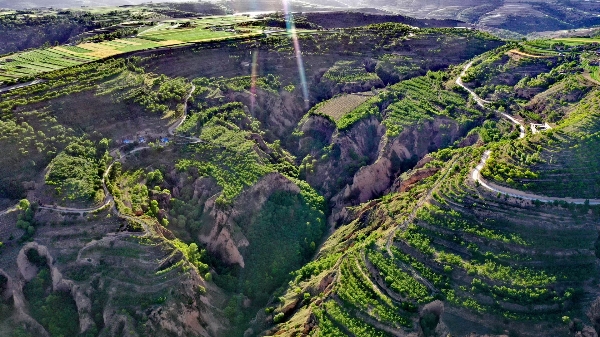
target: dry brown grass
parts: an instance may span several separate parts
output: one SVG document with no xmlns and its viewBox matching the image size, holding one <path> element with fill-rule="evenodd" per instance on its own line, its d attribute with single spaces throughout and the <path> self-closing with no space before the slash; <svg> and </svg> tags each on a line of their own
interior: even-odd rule
<svg viewBox="0 0 600 337">
<path fill-rule="evenodd" d="M 175 45 L 183 44 L 185 42 L 178 40 L 165 40 L 167 41 L 156 42 L 159 44 L 164 46 Z"/>
<path fill-rule="evenodd" d="M 517 60 L 523 57 L 536 58 L 548 58 L 551 56 L 545 56 L 529 54 L 524 52 L 522 52 L 516 49 L 514 49 L 507 52 L 507 54 L 512 58 Z"/>
<path fill-rule="evenodd" d="M 330 100 L 321 107 L 316 111 L 330 116 L 335 120 L 339 120 L 341 117 L 357 108 L 359 106 L 373 96 L 373 93 L 369 92 L 362 92 L 364 93 L 347 94 L 334 98 Z"/>
<path fill-rule="evenodd" d="M 81 56 L 82 54 L 83 53 L 78 53 L 68 49 L 60 47 L 61 46 L 58 46 L 51 48 L 61 52 L 67 53 L 74 56 Z M 90 56 L 90 54 L 84 54 L 82 55 L 89 56 Z"/>
<path fill-rule="evenodd" d="M 124 39 L 117 39 L 113 41 L 116 42 L 127 45 L 131 45 L 136 46 L 141 45 L 141 43 L 136 42 Z"/>
</svg>

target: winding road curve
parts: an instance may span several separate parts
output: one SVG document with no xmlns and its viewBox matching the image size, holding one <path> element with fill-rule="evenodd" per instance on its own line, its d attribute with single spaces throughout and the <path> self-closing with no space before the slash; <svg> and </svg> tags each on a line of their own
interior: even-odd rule
<svg viewBox="0 0 600 337">
<path fill-rule="evenodd" d="M 192 83 L 192 87 L 185 99 L 183 113 L 179 121 L 175 122 L 173 125 L 168 128 L 168 133 L 169 135 L 173 135 L 175 134 L 175 130 L 181 126 L 185 121 L 187 117 L 188 105 L 189 100 L 197 87 L 193 84 Z"/>
<path fill-rule="evenodd" d="M 127 157 L 135 153 L 146 149 L 150 149 L 150 146 L 144 145 L 135 148 L 123 155 L 120 155 L 120 150 L 118 149 L 113 150 L 111 154 L 114 158 L 118 155 L 119 159 L 113 160 L 103 173 L 102 180 L 102 186 L 105 194 L 105 198 L 102 204 L 98 206 L 87 208 L 80 208 L 64 207 L 52 205 L 41 205 L 37 208 L 56 211 L 67 213 L 83 215 L 85 213 L 94 212 L 102 209 L 114 203 L 114 199 L 106 185 L 106 180 L 111 169 L 115 162 L 122 161 Z M 192 83 L 192 87 L 185 99 L 184 106 L 184 110 L 183 114 L 178 121 L 168 128 L 168 134 L 173 136 L 176 129 L 181 126 L 187 117 L 188 103 L 196 88 Z M 191 137 L 185 137 L 192 143 L 197 143 L 202 140 Z M 117 210 L 118 215 L 131 220 L 136 220 L 132 217 L 122 214 Z M 16 207 L 16 206 L 3 212 L 0 212 L 0 216 L 5 214 Z"/>
<path fill-rule="evenodd" d="M 466 75 L 466 73 L 471 66 L 473 65 L 474 61 L 470 61 L 464 68 L 457 79 L 456 79 L 455 83 L 471 94 L 471 95 L 476 102 L 480 107 L 485 108 L 485 104 L 488 103 L 492 103 L 489 101 L 485 100 L 480 97 L 472 90 L 464 85 L 462 78 Z"/>
<path fill-rule="evenodd" d="M 486 150 L 483 155 L 481 161 L 474 169 L 471 174 L 471 178 L 485 188 L 493 192 L 503 194 L 512 197 L 535 201 L 547 202 L 562 201 L 570 203 L 579 204 L 589 203 L 591 205 L 600 205 L 600 199 L 588 199 L 566 198 L 550 197 L 533 194 L 495 184 L 484 180 L 481 174 L 481 171 L 485 165 L 491 154 L 491 150 Z M 460 86 L 470 93 L 470 94 L 481 107 L 485 108 L 485 103 L 491 103 L 491 102 L 484 100 L 473 91 L 465 86 L 461 78 L 466 74 L 466 71 L 472 66 L 473 62 L 473 61 L 467 64 L 456 81 L 456 84 Z M 525 128 L 522 122 L 505 113 L 499 113 L 503 116 L 519 127 L 520 131 L 520 139 L 525 138 Z"/>
<path fill-rule="evenodd" d="M 472 179 L 488 190 L 506 195 L 510 197 L 519 198 L 526 200 L 546 202 L 563 201 L 575 204 L 584 204 L 587 202 L 591 205 L 600 205 L 600 199 L 581 199 L 567 198 L 549 197 L 528 193 L 514 189 L 498 185 L 488 181 L 484 180 L 481 174 L 481 171 L 485 165 L 491 154 L 490 150 L 485 151 L 480 163 L 476 167 L 471 174 Z"/>
<path fill-rule="evenodd" d="M 512 197 L 528 200 L 546 202 L 563 201 L 576 204 L 583 204 L 587 202 L 591 205 L 600 205 L 600 199 L 586 199 L 556 198 L 536 195 L 497 185 L 484 180 L 481 175 L 481 171 L 485 165 L 491 154 L 490 149 L 484 152 L 480 163 L 474 169 L 471 174 L 472 179 L 488 190 L 506 195 Z M 410 215 L 394 230 L 390 234 L 387 239 L 385 248 L 390 257 L 393 256 L 391 248 L 396 233 L 409 225 L 415 219 L 417 211 L 431 198 L 433 193 L 450 172 L 456 159 L 448 165 L 444 173 L 429 190 L 427 194 L 420 199 L 414 207 Z M 471 60 L 465 67 L 459 76 L 456 80 L 456 84 L 460 86 L 468 92 L 480 107 L 487 109 L 485 105 L 492 102 L 483 99 L 477 95 L 474 91 L 464 85 L 462 78 L 473 63 Z M 438 292 L 433 284 L 424 278 L 409 265 L 399 261 L 403 269 L 411 273 L 414 278 L 426 286 L 433 293 Z M 520 132 L 519 139 L 525 138 L 526 135 L 523 123 L 508 114 L 499 112 L 499 114 L 519 127 Z"/>
</svg>

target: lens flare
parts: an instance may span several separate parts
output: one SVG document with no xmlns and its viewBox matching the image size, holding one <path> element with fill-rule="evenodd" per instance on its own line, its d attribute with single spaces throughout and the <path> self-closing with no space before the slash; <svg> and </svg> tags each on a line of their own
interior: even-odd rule
<svg viewBox="0 0 600 337">
<path fill-rule="evenodd" d="M 251 94 L 250 98 L 251 102 L 251 106 L 250 108 L 251 110 L 253 116 L 254 114 L 254 108 L 255 110 L 257 92 L 256 90 L 257 86 L 258 66 L 258 57 L 259 51 L 255 50 L 252 54 L 251 77 L 251 86 L 250 90 Z"/>
<path fill-rule="evenodd" d="M 290 35 L 292 39 L 293 45 L 295 52 L 295 56 L 297 61 L 298 69 L 303 96 L 306 107 L 308 107 L 309 103 L 308 89 L 307 84 L 305 71 L 304 64 L 302 58 L 302 54 L 293 16 L 293 13 L 290 12 L 288 2 L 287 0 L 282 0 L 288 35 Z"/>
</svg>

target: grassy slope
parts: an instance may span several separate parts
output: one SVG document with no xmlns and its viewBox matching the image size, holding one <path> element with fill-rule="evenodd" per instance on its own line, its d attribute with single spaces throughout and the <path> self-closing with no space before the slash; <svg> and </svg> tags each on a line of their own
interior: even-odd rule
<svg viewBox="0 0 600 337">
<path fill-rule="evenodd" d="M 535 336 L 541 334 L 568 335 L 563 319 L 581 318 L 586 322 L 585 312 L 597 293 L 586 285 L 596 283 L 596 238 L 595 225 L 600 215 L 600 209 L 582 205 L 543 205 L 497 196 L 469 181 L 469 172 L 479 161 L 484 148 L 475 146 L 462 149 L 440 151 L 426 167 L 439 167 L 442 171 L 421 181 L 406 193 L 392 193 L 354 209 L 355 220 L 341 227 L 325 242 L 316 259 L 298 271 L 296 280 L 279 302 L 272 302 L 275 319 L 284 322 L 267 331 L 272 334 L 292 335 L 307 324 L 312 325 L 314 335 L 343 335 L 347 333 L 377 335 L 398 334 L 403 324 L 427 329 L 427 324 L 414 310 L 430 300 L 429 296 L 443 300 L 446 307 L 445 323 L 454 334 L 467 334 L 475 329 L 481 334 L 507 330 L 511 333 Z M 548 161 L 527 166 L 539 175 L 534 191 L 598 197 L 595 162 L 598 136 L 598 91 L 593 89 L 569 104 L 554 131 L 515 141 L 507 137 L 491 137 L 487 140 L 504 139 L 494 145 L 500 157 L 513 163 L 523 162 L 535 152 L 544 160 L 552 156 L 552 167 Z M 555 83 L 563 88 L 575 75 L 568 75 L 570 67 L 565 66 L 566 76 L 556 77 L 542 88 L 549 89 Z M 507 69 L 501 69 L 480 82 L 492 81 Z M 288 311 L 289 304 L 300 300 L 303 305 Z M 551 94 L 536 97 L 542 101 L 555 99 Z M 405 222 L 417 205 L 414 219 Z M 525 106 L 528 102 L 518 99 L 512 102 Z M 392 238 L 390 250 L 385 248 L 391 234 Z M 416 203 L 423 197 L 428 201 L 422 205 Z M 431 197 L 425 194 L 433 187 Z"/>
<path fill-rule="evenodd" d="M 358 219 L 338 229 L 325 244 L 316 260 L 301 269 L 289 295 L 291 299 L 275 304 L 275 313 L 280 312 L 294 299 L 307 292 L 311 304 L 302 308 L 275 329 L 291 336 L 306 309 L 318 316 L 316 333 L 325 335 L 334 327 L 345 329 L 379 330 L 397 331 L 404 325 L 412 328 L 420 320 L 415 310 L 434 298 L 443 299 L 447 311 L 460 320 L 446 322 L 453 333 L 469 333 L 464 328 L 465 322 L 476 325 L 479 333 L 491 333 L 500 327 L 533 336 L 542 331 L 555 335 L 566 334 L 561 316 L 584 317 L 585 307 L 590 304 L 583 297 L 585 282 L 593 279 L 595 266 L 594 247 L 595 234 L 593 226 L 600 213 L 581 208 L 566 211 L 560 206 L 538 206 L 513 200 L 505 200 L 467 182 L 467 174 L 481 154 L 481 149 L 467 148 L 451 152 L 446 151 L 434 157 L 450 162 L 433 161 L 429 167 L 444 167 L 441 172 L 421 182 L 407 193 L 386 195 L 382 200 L 357 208 Z M 424 205 L 420 207 L 413 221 L 404 222 L 415 205 L 445 172 L 449 173 Z M 329 275 L 334 275 L 335 281 L 327 288 L 322 288 Z M 389 235 L 394 236 L 389 254 L 385 247 Z M 577 254 L 567 253 L 576 250 Z"/>
</svg>

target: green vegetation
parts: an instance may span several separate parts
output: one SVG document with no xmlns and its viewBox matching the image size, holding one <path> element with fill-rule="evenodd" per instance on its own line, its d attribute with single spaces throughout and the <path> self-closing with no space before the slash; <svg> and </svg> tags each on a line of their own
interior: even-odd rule
<svg viewBox="0 0 600 337">
<path fill-rule="evenodd" d="M 80 140 L 80 141 L 69 144 L 64 151 L 54 158 L 50 164 L 45 178 L 46 184 L 54 186 L 57 194 L 62 200 L 77 201 L 93 201 L 98 204 L 105 198 L 101 183 L 102 175 L 110 160 L 108 151 L 104 152 L 97 150 L 95 145 L 92 141 L 86 140 Z"/>
<path fill-rule="evenodd" d="M 408 318 L 401 314 L 392 300 L 379 291 L 371 281 L 365 278 L 366 268 L 363 268 L 364 263 L 359 263 L 357 255 L 352 255 L 343 260 L 340 266 L 341 275 L 337 283 L 336 292 L 344 302 L 358 310 L 369 312 L 380 321 L 391 323 L 393 325 L 397 324 L 409 326 L 409 322 Z"/>
<path fill-rule="evenodd" d="M 18 240 L 22 241 L 26 241 L 30 239 L 34 235 L 35 231 L 35 227 L 37 223 L 34 218 L 35 213 L 39 207 L 36 203 L 32 204 L 26 199 L 22 199 L 19 203 L 18 208 L 20 212 L 19 213 L 17 219 L 16 227 L 21 229 L 25 231 L 24 235 Z"/>
<path fill-rule="evenodd" d="M 477 109 L 467 107 L 467 99 L 460 94 L 446 89 L 443 84 L 448 78 L 448 74 L 443 72 L 432 72 L 425 76 L 412 79 L 391 86 L 385 91 L 364 103 L 356 109 L 342 117 L 337 123 L 341 130 L 347 129 L 360 120 L 370 116 L 379 116 L 381 108 L 385 107 L 383 122 L 387 129 L 388 136 L 396 136 L 400 134 L 404 127 L 430 120 L 435 116 L 446 116 L 457 120 L 465 125 L 473 123 L 482 114 Z"/>
<path fill-rule="evenodd" d="M 566 44 L 564 45 L 574 45 L 576 46 L 584 44 L 589 44 L 600 43 L 600 39 L 596 37 L 597 38 L 585 38 L 581 37 L 577 38 L 576 37 L 572 38 L 557 38 L 550 41 Z"/>
<path fill-rule="evenodd" d="M 332 99 L 321 103 L 311 109 L 316 114 L 323 114 L 332 117 L 335 121 L 339 120 L 347 114 L 351 112 L 355 112 L 358 108 L 360 106 L 368 100 L 373 95 L 370 91 L 369 93 L 351 94 L 346 94 L 333 98 Z"/>
<path fill-rule="evenodd" d="M 367 72 L 364 65 L 358 62 L 354 61 L 337 61 L 334 66 L 330 68 L 323 76 L 326 80 L 333 82 L 335 84 L 341 84 L 357 82 L 364 82 L 378 80 L 378 75 L 372 72 Z"/>
<path fill-rule="evenodd" d="M 190 42 L 206 42 L 243 37 L 247 38 L 260 36 L 260 31 L 253 29 L 231 27 L 252 20 L 245 17 L 222 17 L 220 21 L 215 21 L 214 18 L 189 21 L 161 23 L 143 31 L 137 37 L 129 38 L 139 33 L 139 28 L 126 27 L 114 30 L 109 33 L 102 33 L 91 37 L 76 46 L 60 46 L 18 53 L 0 59 L 0 79 L 6 82 L 23 81 L 47 73 L 125 53 L 130 52 L 183 44 Z M 86 26 L 93 23 L 85 21 Z"/>
<path fill-rule="evenodd" d="M 599 141 L 598 134 L 600 126 L 597 110 L 600 105 L 597 90 L 592 90 L 579 102 L 574 103 L 569 115 L 565 118 L 551 131 L 538 134 L 529 139 L 513 143 L 503 144 L 495 151 L 482 172 L 484 176 L 495 181 L 536 193 L 549 196 L 587 198 L 597 198 L 599 191 L 596 177 L 600 169 L 596 162 L 588 159 L 597 153 Z"/>
<path fill-rule="evenodd" d="M 426 303 L 432 301 L 433 299 L 429 294 L 428 289 L 407 273 L 397 268 L 399 267 L 393 261 L 387 258 L 381 253 L 374 251 L 368 251 L 367 257 L 381 273 L 387 285 L 393 290 L 403 296 L 419 303 Z"/>
<path fill-rule="evenodd" d="M 169 117 L 180 117 L 183 113 L 183 108 L 184 100 L 192 87 L 182 78 L 170 78 L 164 75 L 157 75 L 150 73 L 146 74 L 140 69 L 135 72 L 125 72 L 113 80 L 105 82 L 100 86 L 99 94 L 102 95 L 114 94 L 117 100 L 121 101 L 137 103 L 149 112 L 165 115 Z"/>
<path fill-rule="evenodd" d="M 192 147 L 194 154 L 193 159 L 181 159 L 177 164 L 177 170 L 186 171 L 193 167 L 202 175 L 208 175 L 214 177 L 223 189 L 223 193 L 217 201 L 221 204 L 230 203 L 245 187 L 253 185 L 261 177 L 268 173 L 273 171 L 254 150 L 254 142 L 247 140 L 248 131 L 244 131 L 235 123 L 250 123 L 239 103 L 234 103 L 206 111 L 208 120 L 205 125 L 201 119 L 202 114 L 197 114 L 186 121 L 181 130 L 185 131 L 202 126 L 199 139 L 203 142 Z"/>
<path fill-rule="evenodd" d="M 243 92 L 252 89 L 259 88 L 277 94 L 281 88 L 281 84 L 278 76 L 271 74 L 264 76 L 258 76 L 254 77 L 250 76 L 244 76 L 229 78 L 221 78 L 206 80 L 208 79 L 197 79 L 195 84 L 204 85 L 204 87 L 197 90 L 199 92 L 205 92 L 211 90 L 211 87 L 218 87 L 222 92 L 231 91 Z M 255 88 L 252 88 L 254 84 Z"/>
<path fill-rule="evenodd" d="M 70 294 L 62 292 L 52 292 L 48 290 L 52 285 L 49 269 L 46 267 L 41 269 L 35 278 L 25 285 L 24 290 L 25 297 L 29 302 L 29 307 L 32 317 L 42 324 L 52 336 L 73 336 L 78 334 L 79 330 L 79 321 L 74 317 L 78 317 L 77 307 Z"/>
<path fill-rule="evenodd" d="M 483 175 L 517 187 L 543 179 L 555 181 L 546 165 L 565 164 L 581 192 L 593 196 L 597 165 L 591 164 L 586 180 L 573 174 L 598 147 L 597 109 L 599 94 L 580 73 L 595 70 L 591 53 L 580 68 L 574 56 L 538 58 L 508 52 L 520 46 L 516 43 L 480 57 L 468 76 L 496 110 L 521 116 L 527 121 L 559 121 L 555 130 L 519 139 L 512 125 L 478 108 L 467 92 L 454 85 L 459 68 L 438 71 L 500 43 L 482 33 L 459 30 L 414 29 L 401 24 L 382 24 L 299 36 L 307 66 L 310 103 L 322 101 L 334 94 L 331 85 L 368 81 L 390 84 L 386 89 L 347 103 L 349 94 L 315 106 L 307 114 L 323 115 L 339 129 L 293 131 L 306 111 L 295 73 L 276 70 L 294 60 L 291 41 L 282 34 L 250 42 L 229 39 L 224 52 L 229 58 L 209 69 L 174 69 L 177 79 L 148 72 L 165 73 L 162 63 L 199 64 L 222 54 L 195 47 L 146 58 L 119 59 L 44 71 L 37 69 L 47 82 L 1 94 L 1 143 L 9 152 L 3 173 L 2 195 L 21 196 L 49 163 L 46 181 L 64 202 L 114 201 L 119 214 L 103 211 L 87 214 L 84 220 L 43 210 L 40 219 L 66 218 L 57 230 L 35 232 L 36 203 L 22 200 L 16 225 L 27 233 L 22 240 L 39 239 L 56 255 L 55 266 L 90 296 L 92 318 L 101 334 L 107 308 L 118 310 L 118 317 L 140 336 L 156 329 L 148 315 L 165 312 L 168 317 L 183 304 L 190 310 L 208 310 L 198 323 L 210 330 L 203 317 L 212 317 L 230 328 L 226 333 L 237 336 L 248 330 L 291 334 L 307 333 L 317 336 L 379 336 L 435 330 L 440 318 L 431 302 L 442 299 L 456 317 L 473 315 L 484 323 L 508 320 L 518 328 L 534 324 L 553 333 L 562 316 L 583 317 L 582 293 L 595 284 L 597 244 L 597 209 L 588 205 L 551 205 L 500 197 L 468 179 L 486 148 L 494 152 Z M 218 39 L 257 33 L 262 24 L 246 18 L 178 19 L 138 28 L 138 38 L 123 38 L 134 30 L 95 38 L 100 42 L 52 49 L 78 57 L 101 58 L 126 52 L 205 39 Z M 68 294 L 52 292 L 45 259 L 28 251 L 28 259 L 42 270 L 24 289 L 33 316 L 54 335 L 76 335 L 76 307 Z M 359 206 L 360 183 L 346 187 L 360 168 L 382 157 L 391 162 L 389 193 Z M 127 154 L 136 145 L 124 145 L 105 182 L 113 198 L 104 196 L 100 181 L 119 138 L 139 137 L 140 133 L 163 137 L 167 124 L 183 114 L 186 105 L 189 115 L 168 143 Z M 391 141 L 410 127 L 412 148 L 389 156 L 379 149 L 384 130 Z M 71 99 L 118 107 L 117 112 L 79 115 Z M 264 59 L 276 56 L 284 61 L 257 65 L 258 76 L 240 76 L 257 48 Z M 361 134 L 351 130 L 359 121 L 370 118 L 372 123 Z M 430 155 L 418 169 L 410 170 L 425 153 L 439 147 L 446 148 Z M 552 116 L 546 98 L 547 93 L 562 109 Z M 79 121 L 92 118 L 108 122 L 83 128 Z M 13 187 L 8 181 L 20 167 L 25 173 Z M 187 105 L 183 102 L 192 88 L 186 78 L 193 78 L 195 89 Z M 501 83 L 498 78 L 515 69 L 516 76 Z M 435 142 L 419 133 L 424 128 L 432 131 Z M 330 48 L 343 44 L 332 61 Z M 142 123 L 144 128 L 115 132 Z M 332 228 L 332 235 L 322 242 L 326 229 Z M 398 56 L 409 48 L 414 56 Z M 117 229 L 126 233 L 105 237 Z M 217 72 L 233 77 L 212 77 Z M 546 48 L 533 42 L 529 48 Z M 72 238 L 74 244 L 59 246 Z"/>
<path fill-rule="evenodd" d="M 76 66 L 99 59 L 93 56 L 84 54 L 78 55 L 71 53 L 67 50 L 63 51 L 59 46 L 54 48 L 25 52 L 0 59 L 0 75 L 6 78 L 22 78 L 27 79 L 32 78 L 46 72 L 51 72 L 69 67 Z"/>
<path fill-rule="evenodd" d="M 447 73 L 440 72 L 436 73 L 430 73 L 429 75 L 400 83 L 390 87 L 390 90 L 383 93 L 381 99 L 382 102 L 394 100 L 387 108 L 387 115 L 383 123 L 387 128 L 388 135 L 392 136 L 397 135 L 401 132 L 403 127 L 416 122 L 422 122 L 436 115 L 441 115 L 456 119 L 463 124 L 473 123 L 475 118 L 481 115 L 479 111 L 468 107 L 465 97 L 455 92 L 445 90 L 443 84 L 448 78 Z"/>
<path fill-rule="evenodd" d="M 253 271 L 241 280 L 244 284 L 243 292 L 255 298 L 267 299 L 272 291 L 288 278 L 290 272 L 297 269 L 314 254 L 316 247 L 325 229 L 325 219 L 323 211 L 323 199 L 316 203 L 304 194 L 294 194 L 287 192 L 275 192 L 269 198 L 251 223 L 240 222 L 239 224 L 249 241 L 256 243 L 247 250 L 246 269 Z"/>
<path fill-rule="evenodd" d="M 388 336 L 388 334 L 373 327 L 359 319 L 353 317 L 338 304 L 334 301 L 327 301 L 324 305 L 326 312 L 330 316 L 332 320 L 338 322 L 347 328 L 352 334 L 359 335 L 369 336 L 380 337 Z"/>
<path fill-rule="evenodd" d="M 371 98 L 357 107 L 351 111 L 345 114 L 338 120 L 336 122 L 338 129 L 343 130 L 347 130 L 358 121 L 363 120 L 371 116 L 380 117 L 380 112 L 377 106 L 375 106 L 376 98 Z"/>
<path fill-rule="evenodd" d="M 315 315 L 319 322 L 318 328 L 315 336 L 322 337 L 344 337 L 348 335 L 339 328 L 325 311 L 326 310 L 315 309 Z"/>
</svg>

